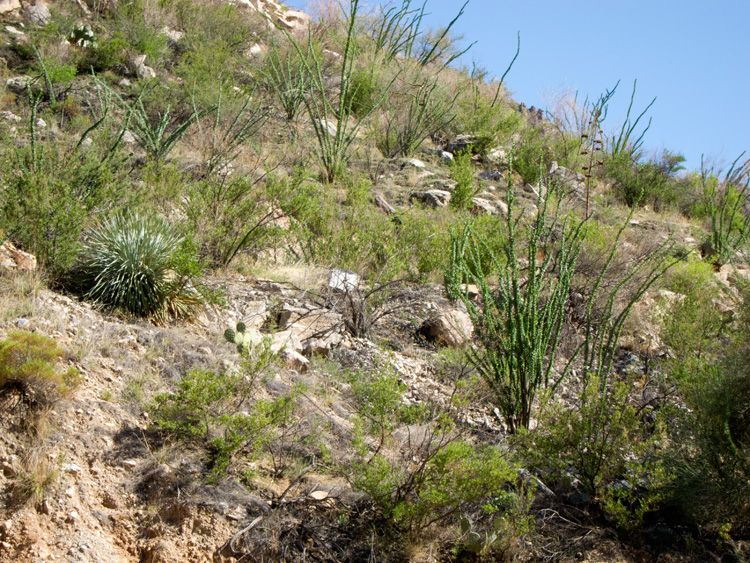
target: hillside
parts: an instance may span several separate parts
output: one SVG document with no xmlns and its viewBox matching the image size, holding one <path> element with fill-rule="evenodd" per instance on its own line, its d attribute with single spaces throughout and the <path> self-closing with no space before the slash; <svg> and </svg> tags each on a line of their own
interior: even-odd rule
<svg viewBox="0 0 750 563">
<path fill-rule="evenodd" d="M 457 64 L 467 44 L 451 34 L 450 14 L 443 30 L 425 29 L 420 6 L 409 1 L 370 14 L 355 0 L 343 8 L 328 2 L 310 16 L 269 0 L 60 1 L 1 1 L 0 244 L 0 560 L 37 562 L 446 561 L 745 561 L 750 554 L 750 373 L 748 369 L 748 160 L 722 169 L 684 170 L 680 154 L 646 155 L 647 130 L 634 109 L 623 128 L 609 134 L 605 116 L 613 90 L 590 102 L 562 99 L 553 111 L 525 107 L 499 80 Z"/>
</svg>

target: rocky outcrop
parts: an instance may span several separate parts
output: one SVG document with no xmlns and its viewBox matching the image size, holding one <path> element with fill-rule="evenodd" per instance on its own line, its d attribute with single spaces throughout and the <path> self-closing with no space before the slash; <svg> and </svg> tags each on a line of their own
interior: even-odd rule
<svg viewBox="0 0 750 563">
<path fill-rule="evenodd" d="M 310 19 L 308 15 L 303 12 L 289 9 L 273 0 L 235 0 L 236 4 L 248 7 L 258 12 L 268 18 L 271 26 L 277 26 L 290 32 L 307 31 Z"/>
<path fill-rule="evenodd" d="M 451 347 L 460 347 L 466 344 L 470 340 L 473 335 L 474 329 L 473 324 L 469 316 L 466 312 L 456 309 L 443 310 L 423 322 L 419 330 L 420 334 L 439 345 Z"/>
<path fill-rule="evenodd" d="M 37 267 L 37 261 L 34 255 L 25 252 L 15 247 L 10 241 L 7 241 L 0 246 L 0 271 L 34 271 Z"/>
<path fill-rule="evenodd" d="M 447 191 L 434 189 L 412 195 L 411 199 L 419 202 L 433 208 L 446 207 L 449 203 L 451 199 L 451 193 Z"/>
<path fill-rule="evenodd" d="M 5 13 L 22 8 L 19 0 L 0 0 L 0 13 Z"/>
</svg>

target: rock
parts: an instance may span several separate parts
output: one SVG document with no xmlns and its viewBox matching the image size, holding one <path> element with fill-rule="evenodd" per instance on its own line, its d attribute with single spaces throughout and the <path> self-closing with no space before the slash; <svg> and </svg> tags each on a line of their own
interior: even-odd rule
<svg viewBox="0 0 750 563">
<path fill-rule="evenodd" d="M 132 144 L 136 143 L 136 139 L 134 135 L 129 131 L 125 131 L 122 138 L 122 142 L 126 144 Z"/>
<path fill-rule="evenodd" d="M 360 280 L 359 276 L 352 272 L 336 269 L 330 271 L 328 283 L 328 288 L 344 291 L 350 290 L 358 287 Z"/>
<path fill-rule="evenodd" d="M 419 330 L 420 333 L 429 339 L 434 341 L 439 345 L 453 347 L 460 347 L 467 343 L 472 336 L 474 331 L 473 324 L 468 314 L 457 309 L 451 309 L 442 311 L 424 321 Z"/>
<path fill-rule="evenodd" d="M 156 77 L 156 73 L 152 68 L 145 65 L 145 61 L 147 56 L 146 54 L 135 56 L 131 61 L 131 65 L 135 73 L 140 79 L 144 80 L 151 79 Z"/>
<path fill-rule="evenodd" d="M 21 329 L 25 329 L 26 328 L 30 325 L 30 321 L 27 319 L 23 318 L 16 320 L 16 324 L 17 328 Z"/>
<path fill-rule="evenodd" d="M 473 211 L 476 213 L 483 213 L 493 215 L 497 215 L 497 209 L 494 204 L 490 201 L 479 197 L 474 197 L 472 201 L 473 203 Z"/>
<path fill-rule="evenodd" d="M 396 210 L 388 203 L 380 192 L 374 192 L 372 198 L 374 205 L 384 211 L 388 215 L 396 214 Z"/>
<path fill-rule="evenodd" d="M 425 163 L 420 160 L 415 158 L 411 158 L 409 159 L 404 159 L 403 161 L 403 165 L 404 167 L 409 166 L 411 166 L 418 169 L 424 169 L 425 167 Z"/>
<path fill-rule="evenodd" d="M 335 137 L 337 133 L 338 126 L 335 122 L 331 121 L 323 120 L 319 120 L 318 123 L 322 130 L 330 136 Z"/>
<path fill-rule="evenodd" d="M 35 122 L 35 126 L 40 129 L 48 128 L 47 127 L 47 123 L 41 118 L 37 118 L 37 119 Z"/>
<path fill-rule="evenodd" d="M 280 353 L 280 357 L 284 361 L 287 368 L 301 373 L 307 370 L 309 366 L 309 360 L 304 356 L 295 350 L 288 348 L 283 348 Z"/>
<path fill-rule="evenodd" d="M 32 83 L 32 78 L 28 76 L 24 75 L 11 78 L 6 80 L 6 88 L 13 93 L 19 95 L 25 93 L 27 89 L 27 84 Z"/>
<path fill-rule="evenodd" d="M 0 111 L 0 116 L 3 120 L 17 123 L 22 121 L 22 118 L 16 115 L 9 111 Z"/>
<path fill-rule="evenodd" d="M 165 26 L 161 31 L 166 35 L 169 46 L 175 47 L 183 36 L 183 32 L 177 30 L 171 29 Z"/>
<path fill-rule="evenodd" d="M 470 149 L 477 141 L 477 137 L 474 135 L 464 134 L 460 134 L 450 141 L 445 148 L 445 150 L 454 154 L 464 150 Z"/>
<path fill-rule="evenodd" d="M 262 58 L 265 53 L 265 49 L 262 45 L 258 43 L 254 43 L 248 50 L 246 55 L 251 58 Z"/>
<path fill-rule="evenodd" d="M 443 150 L 438 150 L 438 155 L 442 160 L 447 162 L 451 162 L 454 160 L 454 156 L 451 152 Z"/>
<path fill-rule="evenodd" d="M 494 181 L 498 182 L 503 180 L 504 176 L 500 170 L 494 169 L 489 169 L 491 170 L 486 170 L 479 173 L 478 178 L 489 181 Z"/>
<path fill-rule="evenodd" d="M 35 256 L 20 250 L 15 247 L 10 241 L 7 241 L 0 246 L 0 270 L 15 271 L 34 271 L 37 267 L 37 262 Z"/>
<path fill-rule="evenodd" d="M 327 499 L 329 497 L 329 493 L 326 491 L 320 490 L 310 492 L 309 497 L 315 500 L 320 501 Z"/>
<path fill-rule="evenodd" d="M 485 164 L 493 167 L 497 167 L 503 165 L 507 162 L 507 154 L 505 150 L 500 148 L 493 148 L 488 151 L 484 156 L 483 160 Z"/>
<path fill-rule="evenodd" d="M 24 18 L 28 23 L 43 27 L 48 24 L 51 19 L 51 14 L 46 4 L 43 0 L 38 0 L 32 5 L 27 5 L 23 11 Z"/>
<path fill-rule="evenodd" d="M 123 88 L 128 88 L 132 87 L 132 83 L 129 79 L 125 78 L 122 78 L 118 83 L 119 86 Z"/>
<path fill-rule="evenodd" d="M 557 162 L 553 161 L 548 170 L 548 174 L 552 183 L 557 183 L 562 186 L 570 189 L 581 194 L 585 193 L 585 176 L 578 172 L 559 166 Z"/>
<path fill-rule="evenodd" d="M 446 207 L 449 203 L 451 199 L 451 193 L 444 190 L 433 189 L 425 192 L 414 194 L 411 198 L 433 208 Z"/>
<path fill-rule="evenodd" d="M 296 334 L 290 330 L 278 332 L 272 335 L 272 340 L 271 349 L 273 352 L 278 354 L 283 349 L 293 350 L 297 352 L 302 352 L 302 346 Z"/>
<path fill-rule="evenodd" d="M 67 472 L 76 475 L 80 475 L 81 471 L 82 471 L 81 467 L 76 464 L 72 463 L 68 464 L 66 464 L 61 467 L 62 472 Z"/>
<path fill-rule="evenodd" d="M 311 338 L 304 342 L 302 353 L 307 357 L 321 356 L 326 357 L 328 356 L 331 350 L 339 346 L 343 342 L 343 337 L 338 333 L 332 333 L 324 338 Z"/>
<path fill-rule="evenodd" d="M 21 5 L 19 0 L 0 0 L 0 13 L 6 13 L 15 10 L 20 9 Z"/>
</svg>

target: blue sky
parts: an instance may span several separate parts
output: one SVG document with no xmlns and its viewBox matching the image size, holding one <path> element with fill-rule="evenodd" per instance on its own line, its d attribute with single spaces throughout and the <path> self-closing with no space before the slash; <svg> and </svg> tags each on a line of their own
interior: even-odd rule
<svg viewBox="0 0 750 563">
<path fill-rule="evenodd" d="M 594 2 L 539 0 L 508 2 L 489 0 L 471 0 L 454 28 L 467 42 L 478 41 L 462 61 L 469 67 L 474 62 L 496 76 L 501 76 L 515 52 L 517 31 L 521 33 L 521 53 L 505 81 L 516 100 L 529 106 L 546 107 L 549 96 L 565 90 L 578 91 L 580 99 L 595 98 L 621 80 L 604 127 L 608 131 L 622 124 L 635 78 L 639 82 L 633 109 L 642 110 L 653 98 L 657 99 L 650 112 L 653 123 L 643 141 L 647 151 L 659 151 L 663 148 L 685 155 L 688 169 L 699 169 L 702 154 L 715 161 L 732 161 L 744 150 L 750 151 L 750 32 L 750 1 L 740 0 L 711 2 L 691 0 L 634 0 L 615 2 Z M 454 0 L 427 0 L 429 26 L 446 25 L 455 15 L 463 2 Z M 304 8 L 307 2 L 303 0 L 290 0 L 287 5 Z"/>
</svg>

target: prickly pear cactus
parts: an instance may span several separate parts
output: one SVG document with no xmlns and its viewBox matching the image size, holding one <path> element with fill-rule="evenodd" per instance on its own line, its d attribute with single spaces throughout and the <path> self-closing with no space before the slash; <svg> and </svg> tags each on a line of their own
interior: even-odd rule
<svg viewBox="0 0 750 563">
<path fill-rule="evenodd" d="M 97 46 L 95 34 L 89 24 L 80 24 L 68 35 L 68 40 L 76 45 L 86 48 L 96 48 Z"/>
<path fill-rule="evenodd" d="M 251 349 L 254 343 L 254 340 L 252 332 L 246 332 L 246 325 L 240 321 L 236 326 L 236 330 L 229 328 L 224 331 L 224 336 L 227 341 L 237 346 L 237 350 L 240 354 L 246 349 Z"/>
</svg>

